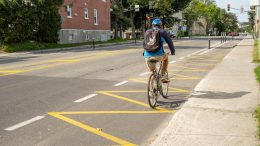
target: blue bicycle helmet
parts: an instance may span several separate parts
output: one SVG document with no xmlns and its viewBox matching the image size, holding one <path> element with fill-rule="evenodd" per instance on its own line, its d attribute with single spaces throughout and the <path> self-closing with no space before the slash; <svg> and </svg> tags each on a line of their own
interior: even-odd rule
<svg viewBox="0 0 260 146">
<path fill-rule="evenodd" d="M 157 18 L 153 20 L 152 25 L 161 25 L 162 23 L 162 21 L 158 18 Z"/>
</svg>

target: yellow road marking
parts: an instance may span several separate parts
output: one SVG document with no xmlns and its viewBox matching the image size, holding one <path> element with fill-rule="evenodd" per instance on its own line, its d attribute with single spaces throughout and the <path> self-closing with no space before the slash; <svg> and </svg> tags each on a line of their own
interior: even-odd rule
<svg viewBox="0 0 260 146">
<path fill-rule="evenodd" d="M 173 64 L 169 64 L 170 66 L 174 66 L 174 67 L 188 69 L 195 70 L 199 70 L 208 71 L 208 69 L 201 69 L 189 67 L 182 66 Z"/>
<path fill-rule="evenodd" d="M 0 70 L 0 73 L 17 73 L 24 72 L 24 70 Z"/>
<path fill-rule="evenodd" d="M 174 90 L 174 92 L 181 93 L 190 93 L 192 91 L 181 89 L 176 88 L 168 87 L 170 90 Z"/>
<path fill-rule="evenodd" d="M 121 96 L 107 92 L 102 91 L 98 91 L 98 93 L 102 94 L 116 98 L 126 101 L 140 105 L 145 107 L 149 107 L 149 108 L 151 107 L 147 104 L 139 101 L 134 100 Z M 169 111 L 169 110 L 162 108 L 156 107 L 156 110 L 164 110 Z"/>
<path fill-rule="evenodd" d="M 73 59 L 75 60 L 71 59 L 61 59 L 59 60 L 52 60 L 49 62 L 70 62 L 68 63 L 72 62 L 73 63 L 74 62 L 78 62 L 82 60 L 77 60 Z"/>
<path fill-rule="evenodd" d="M 95 57 L 106 54 L 110 54 L 125 53 L 135 51 L 137 50 L 132 49 L 128 49 L 126 50 L 121 50 L 121 52 L 118 52 L 118 50 L 114 51 L 113 49 L 113 51 L 109 51 L 97 52 L 91 54 L 81 55 L 70 57 L 62 57 L 57 60 L 73 60 L 81 58 L 84 58 Z M 35 63 L 28 63 L 16 65 L 7 66 L 5 67 L 1 67 L 0 69 L 16 68 L 30 66 L 41 65 L 47 63 L 51 62 L 50 61 L 50 60 L 46 61 L 43 61 Z"/>
<path fill-rule="evenodd" d="M 191 92 L 191 91 L 183 89 L 175 88 L 171 87 L 167 87 L 170 89 L 169 92 L 185 93 L 187 93 Z M 139 79 L 133 78 L 129 78 L 131 79 L 127 79 L 130 81 L 142 83 L 148 84 L 147 81 L 146 81 Z"/>
<path fill-rule="evenodd" d="M 4 76 L 16 74 L 21 73 L 26 71 L 24 70 L 0 70 L 0 76 Z"/>
<path fill-rule="evenodd" d="M 178 77 L 174 77 L 170 79 L 183 80 L 196 80 L 201 79 L 199 77 L 189 76 L 187 76 L 179 74 L 173 74 Z"/>
<path fill-rule="evenodd" d="M 200 65 L 211 66 L 215 66 L 215 64 L 210 63 L 212 64 L 206 63 L 198 63 L 190 62 L 187 64 L 191 65 L 195 65 L 196 66 Z"/>
<path fill-rule="evenodd" d="M 213 62 L 218 62 L 218 60 L 210 59 L 204 58 L 188 58 L 190 61 L 192 59 L 193 61 L 200 61 Z M 187 61 L 185 60 L 180 60 L 183 61 Z M 194 60 L 194 59 L 195 59 L 196 60 Z"/>
<path fill-rule="evenodd" d="M 204 57 L 200 56 L 196 56 L 192 55 L 194 56 L 187 56 L 188 58 L 193 59 L 205 59 L 203 60 L 208 61 L 208 56 L 207 58 L 207 56 Z M 214 59 L 209 59 L 210 60 L 215 61 L 219 61 Z"/>
<path fill-rule="evenodd" d="M 189 72 L 207 72 L 207 70 L 168 70 L 169 74 L 171 72 L 182 72 L 180 71 Z"/>
<path fill-rule="evenodd" d="M 52 62 L 56 62 L 57 64 L 46 65 L 29 69 L 25 70 L 24 70 L 21 72 L 16 72 L 10 73 L 0 74 L 0 76 L 4 76 L 17 74 L 27 72 L 43 69 L 44 69 L 57 66 L 59 65 L 63 65 L 69 63 L 73 63 L 78 62 L 84 60 L 98 59 L 101 58 L 113 55 L 126 53 L 128 52 L 135 51 L 137 50 L 124 50 L 120 52 L 115 51 L 111 52 L 111 51 L 109 52 L 94 54 L 85 55 L 84 57 L 86 56 L 90 56 L 80 60 L 79 59 L 77 60 L 72 58 L 77 58 L 79 57 L 74 57 L 65 59 L 53 60 L 46 62 L 44 63 Z M 26 67 L 26 65 L 39 65 L 43 63 L 36 63 L 34 64 L 24 64 L 19 66 L 18 64 L 16 67 Z M 9 68 L 11 67 L 7 67 L 5 68 Z M 0 68 L 0 69 L 4 69 L 2 68 Z M 12 67 L 14 67 L 13 65 Z M 98 55 L 99 54 L 101 55 Z"/>
<path fill-rule="evenodd" d="M 177 111 L 171 110 L 173 111 L 169 110 L 160 110 L 162 111 L 156 110 L 158 111 L 80 111 L 64 112 L 55 112 L 56 114 L 67 115 L 78 115 L 93 114 L 153 114 L 168 113 L 173 113 Z"/>
<path fill-rule="evenodd" d="M 123 90 L 121 91 L 101 91 L 103 92 L 116 93 L 145 93 L 148 91 L 146 90 Z M 170 91 L 168 92 L 176 92 L 174 91 L 168 90 Z M 175 87 L 174 89 L 176 89 Z M 179 90 L 181 90 L 180 88 Z M 184 91 L 184 90 L 183 89 L 183 91 Z M 186 91 L 186 90 L 185 89 L 185 91 Z"/>
<path fill-rule="evenodd" d="M 199 80 L 201 78 L 177 78 L 174 77 L 170 79 L 177 80 Z"/>
<path fill-rule="evenodd" d="M 70 118 L 64 116 L 53 112 L 48 113 L 49 115 L 59 119 L 76 126 L 90 132 L 95 134 L 112 141 L 119 144 L 129 146 L 137 146 L 134 144 L 124 140 L 111 135 L 106 133 L 102 131 L 97 130 L 97 129 L 85 124 L 79 122 Z"/>
<path fill-rule="evenodd" d="M 16 65 L 7 66 L 5 67 L 1 67 L 0 69 L 13 68 L 18 68 L 32 66 L 38 65 L 42 65 L 53 61 L 54 60 L 46 60 L 48 61 L 44 61 L 33 63 L 28 63 Z M 58 60 L 71 60 L 76 57 L 69 58 L 67 57 L 65 58 L 63 57 Z M 89 55 L 84 55 L 83 57 L 93 56 L 95 54 L 87 54 Z M 103 52 L 102 54 L 104 54 Z"/>
</svg>

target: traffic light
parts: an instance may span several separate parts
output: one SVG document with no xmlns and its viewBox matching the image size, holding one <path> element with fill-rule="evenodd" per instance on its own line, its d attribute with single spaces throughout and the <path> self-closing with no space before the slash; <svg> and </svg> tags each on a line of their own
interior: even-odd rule
<svg viewBox="0 0 260 146">
<path fill-rule="evenodd" d="M 227 11 L 230 11 L 230 4 L 228 4 L 227 7 Z"/>
</svg>

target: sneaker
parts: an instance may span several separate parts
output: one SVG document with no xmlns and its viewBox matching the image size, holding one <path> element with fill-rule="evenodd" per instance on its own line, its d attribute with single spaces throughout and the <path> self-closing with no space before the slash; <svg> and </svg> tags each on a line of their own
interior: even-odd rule
<svg viewBox="0 0 260 146">
<path fill-rule="evenodd" d="M 169 83 L 170 81 L 167 75 L 163 75 L 161 80 L 163 84 L 164 83 Z"/>
</svg>

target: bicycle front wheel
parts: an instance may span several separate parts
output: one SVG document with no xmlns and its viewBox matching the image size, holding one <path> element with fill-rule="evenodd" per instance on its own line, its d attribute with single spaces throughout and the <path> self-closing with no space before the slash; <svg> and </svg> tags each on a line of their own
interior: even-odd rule
<svg viewBox="0 0 260 146">
<path fill-rule="evenodd" d="M 162 83 L 162 86 L 160 91 L 163 98 L 167 98 L 168 94 L 168 90 L 170 82 L 166 82 L 168 83 Z M 166 72 L 166 75 L 168 79 L 168 72 Z"/>
<path fill-rule="evenodd" d="M 153 74 L 151 75 L 150 75 L 148 83 L 148 102 L 151 108 L 155 108 L 157 101 L 157 100 L 159 93 L 157 87 L 157 83 L 156 79 Z"/>
</svg>

